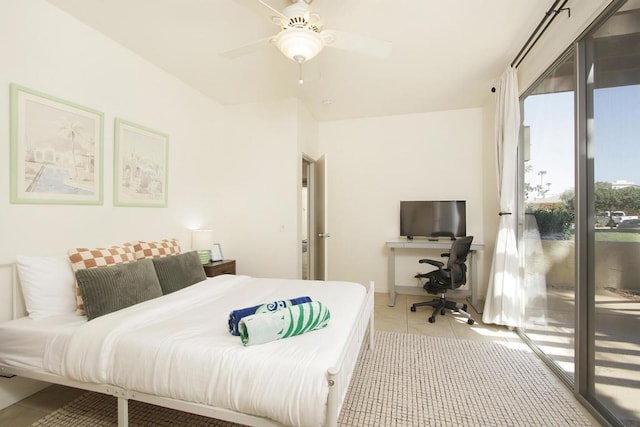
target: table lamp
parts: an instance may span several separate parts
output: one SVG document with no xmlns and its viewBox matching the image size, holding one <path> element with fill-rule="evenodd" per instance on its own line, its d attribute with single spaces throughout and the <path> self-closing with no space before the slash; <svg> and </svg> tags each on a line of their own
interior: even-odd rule
<svg viewBox="0 0 640 427">
<path fill-rule="evenodd" d="M 202 264 L 208 264 L 211 258 L 211 248 L 214 242 L 214 236 L 212 230 L 193 230 L 191 235 L 192 239 L 192 245 L 191 243 L 192 250 L 197 250 Z"/>
</svg>

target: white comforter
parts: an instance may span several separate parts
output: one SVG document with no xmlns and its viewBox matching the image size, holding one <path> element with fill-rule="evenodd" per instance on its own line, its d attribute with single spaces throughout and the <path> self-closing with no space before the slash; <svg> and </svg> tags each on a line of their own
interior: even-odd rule
<svg viewBox="0 0 640 427">
<path fill-rule="evenodd" d="M 207 280 L 166 296 L 145 302 L 93 320 L 83 325 L 71 336 L 63 335 L 48 341 L 44 363 L 47 370 L 83 382 L 111 384 L 131 390 L 226 408 L 275 420 L 286 425 L 306 426 L 323 425 L 325 418 L 325 405 L 328 393 L 326 374 L 328 368 L 335 366 L 366 293 L 364 286 L 346 282 L 321 282 L 277 279 L 257 279 L 244 276 L 225 276 Z M 256 346 L 243 347 L 240 338 L 229 334 L 227 320 L 230 311 L 269 301 L 293 298 L 305 295 L 326 304 L 332 312 L 328 328 Z"/>
</svg>

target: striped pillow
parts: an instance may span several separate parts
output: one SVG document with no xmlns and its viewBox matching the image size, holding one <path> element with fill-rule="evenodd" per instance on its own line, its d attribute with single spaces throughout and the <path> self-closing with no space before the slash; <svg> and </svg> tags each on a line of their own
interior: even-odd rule
<svg viewBox="0 0 640 427">
<path fill-rule="evenodd" d="M 107 248 L 73 248 L 68 251 L 69 258 L 74 275 L 77 270 L 103 267 L 132 262 L 136 261 L 134 245 L 130 243 L 126 243 L 121 246 L 114 246 Z M 75 290 L 77 307 L 76 313 L 80 315 L 85 315 L 84 305 L 78 284 L 76 279 L 75 284 Z"/>
<path fill-rule="evenodd" d="M 181 249 L 176 238 L 171 239 L 166 239 L 159 242 L 149 242 L 139 241 L 133 244 L 136 260 L 145 259 L 160 258 L 172 255 L 180 254 Z"/>
</svg>

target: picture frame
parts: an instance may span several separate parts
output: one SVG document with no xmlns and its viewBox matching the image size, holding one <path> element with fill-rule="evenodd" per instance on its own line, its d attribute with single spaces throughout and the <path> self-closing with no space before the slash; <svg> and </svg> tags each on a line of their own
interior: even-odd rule
<svg viewBox="0 0 640 427">
<path fill-rule="evenodd" d="M 212 245 L 211 254 L 211 261 L 215 262 L 218 261 L 222 261 L 224 258 L 221 245 L 220 243 L 215 243 Z"/>
<path fill-rule="evenodd" d="M 103 205 L 103 130 L 104 114 L 97 110 L 13 83 L 10 86 L 10 202 L 28 204 L 68 204 Z"/>
<path fill-rule="evenodd" d="M 120 118 L 115 118 L 114 168 L 114 206 L 161 207 L 168 207 L 168 153 L 169 135 L 155 130 Z"/>
</svg>

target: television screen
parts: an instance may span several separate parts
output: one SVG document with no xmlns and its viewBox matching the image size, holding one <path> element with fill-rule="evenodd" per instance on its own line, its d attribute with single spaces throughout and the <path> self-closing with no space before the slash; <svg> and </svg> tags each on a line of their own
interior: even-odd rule
<svg viewBox="0 0 640 427">
<path fill-rule="evenodd" d="M 466 234 L 466 201 L 400 201 L 400 235 L 410 238 L 417 237 L 426 237 L 430 238 L 447 237 L 451 238 L 465 236 Z"/>
</svg>

